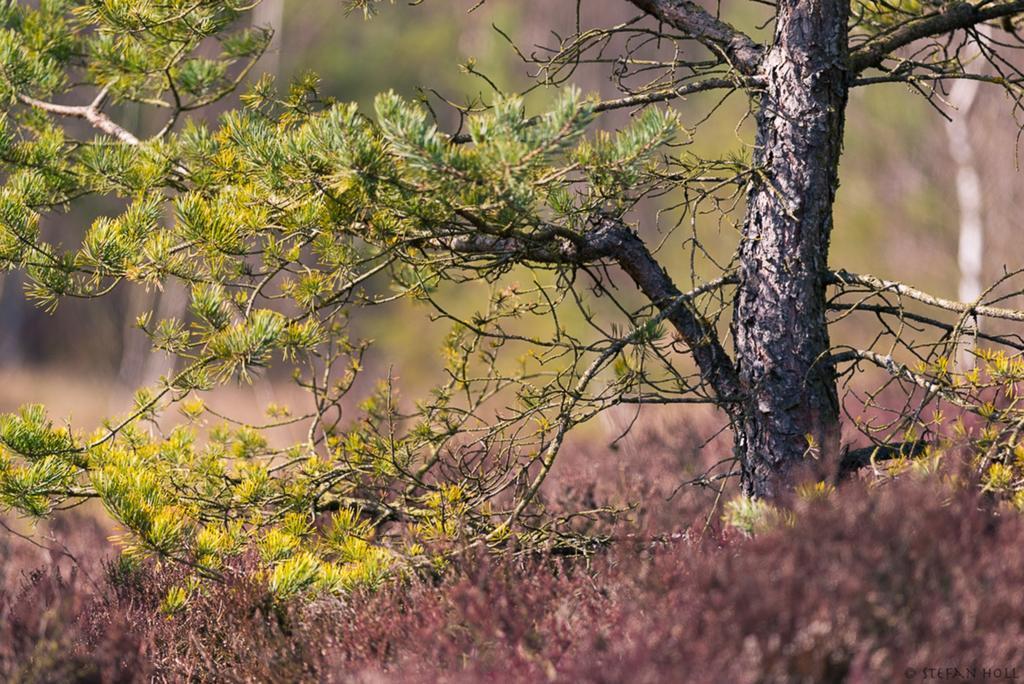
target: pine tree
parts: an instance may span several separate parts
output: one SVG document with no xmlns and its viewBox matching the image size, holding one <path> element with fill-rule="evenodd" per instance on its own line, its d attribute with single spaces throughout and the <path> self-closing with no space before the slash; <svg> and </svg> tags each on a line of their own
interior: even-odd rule
<svg viewBox="0 0 1024 684">
<path fill-rule="evenodd" d="M 443 131 L 427 104 L 384 92 L 369 112 L 322 96 L 313 75 L 284 87 L 252 73 L 271 36 L 242 20 L 253 3 L 234 0 L 45 0 L 0 7 L 0 151 L 5 181 L 0 193 L 0 267 L 27 273 L 27 295 L 49 311 L 68 298 L 98 298 L 118 288 L 183 283 L 190 289 L 190 314 L 183 320 L 138 319 L 154 350 L 177 358 L 176 372 L 137 392 L 134 409 L 91 433 L 56 425 L 39 405 L 0 418 L 0 505 L 35 517 L 95 497 L 124 529 L 128 557 L 154 556 L 189 567 L 195 579 L 167 596 L 166 610 L 179 609 L 202 580 L 219 578 L 231 557 L 255 548 L 272 589 L 283 596 L 370 586 L 418 567 L 439 567 L 467 547 L 566 543 L 566 519 L 547 512 L 538 493 L 570 431 L 616 405 L 714 403 L 733 427 L 735 459 L 745 493 L 765 497 L 792 483 L 794 469 L 810 455 L 843 455 L 843 469 L 921 451 L 921 421 L 912 410 L 883 436 L 910 435 L 907 443 L 841 453 L 837 378 L 841 364 L 874 364 L 902 382 L 1003 424 L 1013 424 L 1014 410 L 988 404 L 984 394 L 1024 375 L 1018 360 L 992 351 L 980 376 L 954 378 L 945 361 L 969 315 L 1024 320 L 1021 313 L 983 304 L 944 301 L 899 283 L 829 268 L 828 251 L 847 98 L 851 87 L 901 81 L 936 99 L 944 81 L 967 77 L 989 82 L 1019 101 L 1023 75 L 998 56 L 1008 48 L 975 27 L 1019 16 L 1024 2 L 887 3 L 783 0 L 772 6 L 773 36 L 763 45 L 692 1 L 622 0 L 642 13 L 632 21 L 563 38 L 550 52 L 522 56 L 538 68 L 538 86 L 554 93 L 544 111 L 533 111 L 522 94 L 506 93 L 461 109 L 461 130 Z M 448 379 L 410 409 L 387 380 L 362 405 L 358 420 L 343 420 L 341 406 L 360 372 L 368 342 L 352 337 L 349 317 L 398 299 L 414 300 L 452 327 L 440 357 Z M 684 289 L 667 270 L 653 233 L 636 222 L 638 205 L 670 196 L 695 223 L 710 214 L 740 233 L 736 256 L 710 279 L 694 271 Z M 746 95 L 757 130 L 753 152 L 709 160 L 687 147 L 701 122 L 685 122 L 672 103 L 703 92 Z M 241 424 L 208 408 L 203 393 L 226 382 L 253 382 L 271 363 L 290 366 L 314 408 L 304 415 L 269 406 L 266 425 Z M 891 352 L 833 347 L 827 313 L 860 310 L 890 320 L 911 319 L 942 333 L 927 349 L 897 337 Z M 76 247 L 42 239 L 40 219 L 88 196 L 119 198 L 125 209 L 94 220 Z M 581 60 L 607 61 L 608 45 L 622 50 L 612 62 L 623 97 L 602 101 L 567 85 Z M 164 128 L 145 138 L 116 120 L 119 102 L 163 112 Z M 472 282 L 486 282 L 491 295 L 469 317 L 449 306 Z M 964 42 L 1000 67 L 1000 76 L 980 76 L 958 60 Z M 287 448 L 271 447 L 270 429 L 301 423 L 308 438 Z M 992 482 L 1012 490 L 1012 467 L 1002 453 L 986 456 Z M 240 103 L 211 124 L 192 115 L 235 94 Z M 606 133 L 601 118 L 621 109 L 635 112 L 628 126 Z M 905 310 L 900 300 L 915 300 L 940 312 L 928 317 Z M 163 432 L 160 419 L 178 412 L 179 425 Z M 349 6 L 371 16 L 376 2 Z M 690 257 L 704 258 L 695 232 Z M 993 337 L 988 341 L 1020 350 L 1011 339 Z M 731 336 L 720 322 L 731 311 Z"/>
</svg>

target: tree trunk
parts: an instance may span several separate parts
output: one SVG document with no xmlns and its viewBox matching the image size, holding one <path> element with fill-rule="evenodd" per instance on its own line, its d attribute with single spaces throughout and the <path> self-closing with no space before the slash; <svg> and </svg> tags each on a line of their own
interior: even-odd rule
<svg viewBox="0 0 1024 684">
<path fill-rule="evenodd" d="M 976 100 L 981 81 L 972 79 L 957 79 L 950 87 L 948 102 L 956 110 L 946 127 L 948 148 L 956 167 L 955 182 L 959 215 L 958 263 L 960 274 L 958 299 L 963 302 L 975 302 L 982 294 L 982 285 L 984 250 L 984 227 L 981 183 L 970 133 L 969 114 Z M 974 350 L 980 321 L 974 316 L 969 316 L 964 322 L 961 339 L 957 341 L 956 369 L 962 372 L 975 368 Z M 978 28 L 978 33 L 987 37 L 992 30 L 987 24 Z M 965 72 L 970 68 L 971 60 L 966 60 Z"/>
<path fill-rule="evenodd" d="M 831 454 L 838 450 L 838 404 L 834 371 L 828 359 L 830 346 L 825 313 L 825 278 L 847 94 L 847 30 L 848 4 L 846 0 L 779 0 L 775 41 L 765 56 L 760 71 L 764 84 L 757 115 L 757 144 L 754 159 L 758 175 L 751 186 L 740 251 L 740 281 L 733 323 L 740 379 L 747 396 L 738 437 L 743 491 L 755 496 L 772 496 L 812 445 L 817 452 Z"/>
</svg>

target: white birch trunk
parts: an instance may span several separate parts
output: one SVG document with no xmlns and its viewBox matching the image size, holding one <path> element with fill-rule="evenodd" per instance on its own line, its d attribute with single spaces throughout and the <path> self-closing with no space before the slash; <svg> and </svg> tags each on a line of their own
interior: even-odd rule
<svg viewBox="0 0 1024 684">
<path fill-rule="evenodd" d="M 976 301 L 982 293 L 984 238 L 981 185 L 973 146 L 970 136 L 970 111 L 976 99 L 980 81 L 968 79 L 959 79 L 954 81 L 949 94 L 949 102 L 957 110 L 946 127 L 948 148 L 956 168 L 955 184 L 959 215 L 958 262 L 959 274 L 958 300 L 969 303 Z M 974 368 L 975 362 L 974 352 L 979 321 L 973 315 L 964 325 L 963 334 L 958 342 L 956 363 L 959 370 L 968 371 Z"/>
</svg>

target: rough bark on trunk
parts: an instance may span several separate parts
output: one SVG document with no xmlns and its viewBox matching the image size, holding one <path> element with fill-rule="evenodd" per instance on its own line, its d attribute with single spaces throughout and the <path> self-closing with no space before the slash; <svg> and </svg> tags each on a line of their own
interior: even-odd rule
<svg viewBox="0 0 1024 684">
<path fill-rule="evenodd" d="M 793 466 L 805 457 L 812 437 L 816 448 L 827 454 L 838 449 L 838 402 L 833 369 L 828 361 L 829 341 L 825 315 L 825 277 L 848 85 L 847 68 L 847 30 L 848 2 L 844 0 L 779 0 L 774 43 L 764 57 L 760 71 L 764 85 L 757 116 L 757 143 L 754 162 L 759 174 L 749 191 L 747 212 L 740 251 L 740 281 L 733 323 L 739 373 L 747 397 L 738 442 L 742 464 L 742 483 L 746 494 L 772 496 Z"/>
</svg>

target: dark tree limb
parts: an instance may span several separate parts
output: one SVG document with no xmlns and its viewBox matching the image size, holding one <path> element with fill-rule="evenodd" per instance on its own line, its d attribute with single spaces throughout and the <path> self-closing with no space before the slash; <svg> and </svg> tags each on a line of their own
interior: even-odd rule
<svg viewBox="0 0 1024 684">
<path fill-rule="evenodd" d="M 612 261 L 626 273 L 638 288 L 672 325 L 691 350 L 698 367 L 701 378 L 714 392 L 717 400 L 732 418 L 738 417 L 739 404 L 743 396 L 735 364 L 722 345 L 717 332 L 693 305 L 692 299 L 681 292 L 638 235 L 618 218 L 599 217 L 594 219 L 592 228 L 583 235 L 570 233 L 559 227 L 549 227 L 532 236 L 502 236 L 479 232 L 429 240 L 427 246 L 482 258 L 507 259 L 545 264 L 578 266 L 603 261 Z M 734 282 L 734 278 L 726 277 L 722 283 Z"/>
<path fill-rule="evenodd" d="M 720 342 L 717 332 L 700 314 L 689 300 L 685 299 L 666 271 L 655 259 L 639 236 L 621 221 L 605 218 L 598 221 L 595 228 L 589 233 L 581 256 L 613 259 L 653 304 L 661 311 L 674 307 L 667 318 L 690 348 L 697 364 L 702 379 L 712 388 L 723 407 L 732 417 L 739 417 L 737 402 L 742 400 L 743 394 L 735 364 Z"/>
<path fill-rule="evenodd" d="M 976 4 L 968 2 L 961 2 L 944 5 L 935 12 L 914 20 L 909 21 L 889 33 L 876 37 L 852 50 L 849 62 L 851 73 L 856 73 L 879 65 L 895 51 L 918 40 L 948 33 L 956 30 L 968 28 L 981 23 L 1011 16 L 1024 11 L 1024 0 L 1012 0 L 1008 1 Z"/>
<path fill-rule="evenodd" d="M 846 479 L 861 469 L 870 465 L 875 462 L 893 460 L 903 457 L 913 457 L 921 455 L 929 444 L 923 440 L 875 445 L 851 450 L 845 449 L 839 464 L 837 475 L 837 481 Z"/>
<path fill-rule="evenodd" d="M 756 74 L 765 49 L 742 32 L 716 17 L 692 0 L 630 0 L 635 6 L 696 40 L 716 54 L 722 57 L 742 74 L 750 76 Z"/>
</svg>

